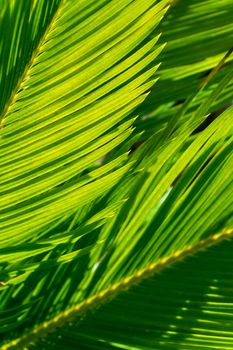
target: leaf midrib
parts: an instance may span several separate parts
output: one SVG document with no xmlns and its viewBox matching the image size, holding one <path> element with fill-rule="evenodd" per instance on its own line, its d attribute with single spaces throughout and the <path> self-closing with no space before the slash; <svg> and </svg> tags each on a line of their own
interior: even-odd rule
<svg viewBox="0 0 233 350">
<path fill-rule="evenodd" d="M 233 237 L 233 228 L 227 228 L 219 233 L 214 234 L 208 238 L 200 241 L 191 246 L 186 246 L 182 249 L 174 252 L 166 257 L 160 258 L 157 262 L 149 264 L 146 268 L 137 271 L 132 275 L 124 278 L 119 282 L 107 288 L 66 310 L 61 312 L 47 321 L 36 327 L 28 333 L 0 347 L 0 350 L 19 349 L 33 342 L 34 343 L 39 339 L 54 331 L 58 328 L 78 317 L 95 308 L 99 305 L 107 302 L 122 292 L 162 271 L 179 262 L 184 259 L 212 246 L 216 245 L 222 241 Z"/>
<path fill-rule="evenodd" d="M 52 30 L 53 30 L 60 15 L 61 9 L 65 2 L 65 0 L 61 0 L 59 4 L 57 9 L 52 17 L 50 22 L 47 27 L 44 33 L 38 43 L 38 44 L 33 51 L 30 58 L 28 62 L 25 66 L 25 68 L 21 75 L 20 75 L 17 83 L 12 91 L 12 92 L 3 110 L 2 115 L 0 115 L 0 130 L 4 125 L 4 119 L 5 121 L 7 115 L 11 108 L 17 100 L 17 96 L 19 92 L 23 87 L 23 86 L 26 81 L 26 77 L 31 75 L 29 73 L 31 69 L 34 64 L 36 59 L 41 52 L 42 52 L 44 44 L 46 43 L 48 36 Z"/>
</svg>

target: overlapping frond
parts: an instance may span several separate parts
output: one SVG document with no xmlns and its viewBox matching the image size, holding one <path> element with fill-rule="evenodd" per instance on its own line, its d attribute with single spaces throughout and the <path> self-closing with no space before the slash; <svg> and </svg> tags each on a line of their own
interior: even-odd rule
<svg viewBox="0 0 233 350">
<path fill-rule="evenodd" d="M 19 31 L 18 47 L 14 41 L 3 49 L 10 62 L 4 60 L 1 70 L 2 84 L 8 86 L 2 102 L 0 205 L 0 335 L 1 341 L 0 350 L 37 349 L 188 349 L 231 349 L 233 344 L 232 329 L 232 242 L 227 240 L 233 237 L 233 173 L 233 107 L 229 107 L 205 128 L 197 132 L 197 127 L 204 121 L 210 110 L 225 106 L 233 96 L 231 90 L 232 68 L 229 64 L 232 58 L 228 43 L 233 29 L 227 24 L 233 7 L 229 0 L 220 3 L 200 0 L 186 4 L 187 12 L 183 12 L 182 0 L 176 2 L 161 28 L 165 31 L 164 38 L 171 44 L 163 55 L 164 65 L 160 70 L 162 78 L 155 100 L 154 94 L 142 103 L 155 83 L 158 65 L 157 57 L 164 47 L 158 44 L 159 32 L 157 27 L 167 10 L 169 0 L 129 0 L 31 1 L 19 2 L 5 3 L 0 16 L 0 28 L 8 19 L 13 25 L 6 31 L 9 37 L 16 38 Z M 139 122 L 134 133 L 136 109 L 147 113 L 147 102 L 151 111 L 157 106 L 149 128 Z M 210 84 L 197 95 L 201 74 L 217 66 L 216 72 L 210 72 Z M 140 139 L 138 129 L 146 129 L 143 144 L 133 152 L 131 147 Z M 211 34 L 220 41 L 219 47 L 207 46 L 206 34 Z M 186 100 L 180 112 L 172 105 L 182 97 Z M 20 14 L 24 23 L 26 14 L 30 14 L 28 23 L 20 26 Z M 206 48 L 197 53 L 195 44 Z M 3 73 L 8 63 L 11 74 Z M 160 116 L 167 125 L 161 128 Z M 163 90 L 163 83 L 168 87 L 168 91 Z M 193 51 L 188 49 L 193 41 Z M 202 55 L 209 58 L 204 63 Z"/>
<path fill-rule="evenodd" d="M 59 328 L 50 337 L 50 344 L 44 339 L 36 347 L 32 345 L 32 349 L 37 349 L 39 345 L 41 349 L 73 349 L 78 343 L 81 349 L 159 349 L 179 349 L 183 350 L 190 349 L 232 349 L 233 343 L 233 301 L 232 296 L 233 282 L 233 275 L 232 240 L 206 250 L 194 257 L 190 258 L 160 274 L 145 280 L 122 294 L 112 301 L 103 306 L 94 313 L 87 314 L 86 318 L 81 322 L 72 322 L 70 326 Z"/>
<path fill-rule="evenodd" d="M 1 245 L 18 243 L 29 235 L 44 229 L 49 224 L 65 215 L 72 214 L 77 208 L 99 197 L 114 185 L 130 167 L 122 167 L 122 157 L 115 159 L 99 169 L 83 173 L 108 152 L 128 140 L 132 131 L 131 126 L 134 120 L 130 114 L 135 107 L 144 99 L 147 92 L 153 83 L 152 76 L 158 67 L 147 68 L 155 59 L 162 48 L 153 49 L 158 38 L 143 42 L 160 21 L 165 12 L 166 0 L 156 4 L 154 0 L 125 1 L 100 2 L 99 9 L 91 0 L 89 5 L 85 2 L 75 4 L 69 1 L 61 2 L 51 25 L 31 65 L 27 71 L 27 75 L 2 121 L 3 125 L 1 132 L 1 214 L 2 228 Z"/>
<path fill-rule="evenodd" d="M 144 138 L 161 128 L 163 124 L 170 120 L 172 117 L 182 105 L 194 92 L 198 90 L 210 70 L 217 66 L 227 52 L 232 51 L 233 33 L 232 25 L 233 9 L 233 3 L 229 0 L 220 1 L 216 0 L 192 0 L 188 1 L 182 0 L 174 1 L 168 15 L 162 23 L 160 28 L 163 33 L 163 39 L 167 44 L 162 56 L 162 64 L 160 70 L 160 80 L 144 103 L 140 106 L 139 111 L 142 117 L 137 123 L 138 130 L 144 130 L 145 134 Z M 197 108 L 215 88 L 221 79 L 231 70 L 232 54 L 230 54 L 225 61 L 221 69 L 215 77 L 202 92 L 199 92 L 195 100 L 189 108 L 191 112 Z M 222 92 L 209 108 L 208 112 L 214 112 L 219 109 L 221 109 L 232 102 L 233 85 L 231 80 Z"/>
<path fill-rule="evenodd" d="M 98 236 L 101 227 L 123 203 L 121 199 L 99 208 L 102 196 L 107 194 L 129 170 L 132 164 L 128 159 L 126 150 L 113 159 L 99 166 L 95 163 L 112 150 L 130 142 L 135 117 L 132 112 L 144 99 L 155 80 L 153 76 L 158 67 L 154 60 L 164 47 L 156 46 L 159 36 L 148 39 L 167 10 L 168 1 L 141 0 L 101 1 L 90 1 L 77 2 L 67 1 L 44 2 L 36 1 L 4 3 L 1 26 L 9 19 L 9 27 L 5 32 L 12 38 L 17 37 L 19 47 L 15 50 L 14 39 L 6 50 L 1 72 L 5 71 L 5 66 L 10 65 L 11 74 L 2 80 L 7 92 L 2 102 L 1 129 L 1 179 L 0 186 L 1 198 L 0 209 L 1 231 L 0 243 L 1 253 L 1 305 L 4 311 L 0 330 L 5 340 L 6 333 L 32 322 L 34 318 L 42 321 L 51 314 L 65 307 L 67 300 L 53 308 L 58 282 L 66 287 L 71 282 L 64 277 L 73 268 L 78 274 L 80 266 L 87 268 L 89 259 L 88 254 L 104 242 Z M 51 291 L 47 304 L 44 299 L 46 289 Z M 29 16 L 30 21 L 25 24 L 25 16 Z M 54 277 L 59 274 L 59 281 Z"/>
<path fill-rule="evenodd" d="M 65 328 L 69 323 L 70 310 L 76 309 L 83 302 L 88 304 L 88 300 L 95 300 L 96 296 L 115 290 L 114 286 L 123 284 L 122 290 L 125 290 L 124 281 L 146 269 L 156 265 L 161 259 L 167 261 L 171 255 L 173 263 L 180 256 L 178 252 L 192 246 L 203 247 L 198 245 L 200 240 L 215 240 L 213 234 L 222 230 L 229 224 L 232 216 L 232 198 L 229 194 L 232 187 L 233 177 L 229 174 L 232 167 L 232 107 L 214 121 L 206 130 L 201 133 L 188 145 L 183 136 L 178 136 L 161 149 L 155 164 L 131 177 L 132 186 L 123 181 L 115 191 L 124 193 L 125 186 L 130 187 L 130 200 L 125 203 L 114 221 L 107 222 L 98 234 L 98 240 L 103 241 L 103 245 L 95 245 L 95 249 L 91 250 L 88 259 L 79 260 L 82 266 L 87 266 L 77 281 L 78 274 L 73 261 L 65 267 L 57 267 L 55 275 L 60 276 L 60 280 L 53 279 L 45 289 L 45 282 L 36 283 L 37 287 L 36 298 L 38 304 L 40 299 L 44 300 L 47 294 L 54 295 L 63 278 L 65 283 L 56 297 L 56 303 L 51 297 L 44 307 L 36 308 L 36 320 L 45 318 L 49 320 L 53 314 L 58 321 L 61 313 Z M 26 344 L 38 340 L 37 335 L 41 336 L 36 327 L 34 332 L 26 336 Z M 50 329 L 46 321 L 42 326 L 42 333 L 49 334 Z M 67 281 L 61 274 L 62 269 L 69 274 L 71 280 Z M 36 277 L 36 270 L 28 279 Z M 94 309 L 98 306 L 98 296 L 96 304 L 92 305 Z M 188 254 L 193 254 L 193 250 L 188 248 Z M 55 323 L 55 330 L 60 325 Z M 80 323 L 79 312 L 77 316 Z M 137 281 L 132 280 L 132 285 Z"/>
</svg>

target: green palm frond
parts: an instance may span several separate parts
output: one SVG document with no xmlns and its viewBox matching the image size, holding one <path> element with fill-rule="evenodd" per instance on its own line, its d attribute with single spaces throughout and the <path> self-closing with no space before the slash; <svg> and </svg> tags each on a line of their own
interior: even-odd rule
<svg viewBox="0 0 233 350">
<path fill-rule="evenodd" d="M 94 313 L 89 314 L 81 323 L 72 321 L 70 325 L 65 328 L 59 328 L 50 338 L 51 343 L 41 340 L 39 348 L 58 349 L 72 349 L 78 344 L 84 349 L 191 349 L 232 349 L 233 340 L 232 333 L 233 322 L 232 317 L 232 307 L 233 303 L 232 292 L 233 285 L 232 266 L 232 241 L 211 248 L 169 269 L 165 273 L 153 276 L 143 280 L 128 291 L 119 295 L 116 299 L 104 305 Z"/>
<path fill-rule="evenodd" d="M 33 55 L 32 62 L 22 80 L 20 88 L 2 119 L 1 162 L 1 212 L 4 219 L 2 236 L 6 236 L 7 244 L 15 244 L 26 235 L 45 228 L 50 223 L 63 215 L 69 215 L 77 209 L 77 205 L 81 206 L 100 196 L 114 185 L 127 170 L 128 166 L 116 169 L 123 161 L 121 157 L 98 170 L 84 174 L 84 170 L 91 166 L 97 160 L 129 138 L 132 130 L 131 126 L 134 120 L 130 113 L 145 97 L 147 91 L 154 82 L 150 79 L 158 66 L 145 70 L 158 54 L 161 48 L 151 51 L 157 41 L 157 37 L 146 43 L 137 51 L 133 52 L 160 21 L 165 12 L 166 0 L 152 7 L 154 0 L 133 2 L 121 1 L 105 3 L 90 16 L 86 12 L 87 3 L 80 3 L 61 2 L 48 30 Z M 9 242 L 10 232 L 15 234 Z M 64 212 L 63 202 L 66 202 L 66 212 Z M 73 16 L 76 11 L 79 16 Z"/>
<path fill-rule="evenodd" d="M 46 1 L 45 0 L 35 1 L 27 0 L 23 1 L 11 0 L 10 2 L 6 0 L 1 0 L 0 25 L 0 30 L 1 34 L 0 38 L 1 58 L 0 83 L 1 98 L 0 105 L 0 113 L 1 117 L 5 114 L 17 91 L 24 75 L 26 75 L 26 71 L 31 62 L 33 54 L 41 44 L 41 39 L 45 34 L 48 27 L 51 22 L 53 17 L 58 9 L 60 0 Z"/>
<path fill-rule="evenodd" d="M 0 40 L 0 47 L 3 54 L 0 64 L 0 86 L 5 90 L 1 98 L 0 257 L 0 350 L 101 349 L 158 350 L 233 349 L 232 273 L 233 201 L 233 107 L 228 105 L 233 96 L 231 89 L 233 74 L 230 42 L 232 27 L 228 24 L 233 7 L 229 0 L 223 2 L 196 0 L 189 3 L 151 0 L 65 0 L 3 1 L 0 11 L 0 30 L 6 34 Z M 211 123 L 203 124 L 211 111 L 217 112 Z M 150 118 L 141 120 L 138 115 Z M 213 47 L 214 40 L 220 44 Z M 217 113 L 219 106 L 224 110 Z"/>
<path fill-rule="evenodd" d="M 217 66 L 227 52 L 232 49 L 233 35 L 232 23 L 233 9 L 233 3 L 229 0 L 220 1 L 216 0 L 192 0 L 188 1 L 178 0 L 173 2 L 172 7 L 159 28 L 163 34 L 163 39 L 167 44 L 161 56 L 162 64 L 160 70 L 160 79 L 145 102 L 140 107 L 138 111 L 142 116 L 142 120 L 137 122 L 137 126 L 139 130 L 144 130 L 149 135 L 155 130 L 159 128 L 173 116 L 183 103 L 193 92 L 198 90 L 208 74 L 213 68 Z M 190 107 L 191 112 L 200 105 L 215 88 L 219 82 L 231 69 L 231 63 L 233 59 L 232 53 L 226 59 L 218 74 L 211 80 L 206 89 L 198 93 L 198 96 Z M 213 112 L 224 107 L 232 101 L 233 84 L 230 82 L 225 86 L 224 90 L 209 108 L 209 112 Z"/>
</svg>

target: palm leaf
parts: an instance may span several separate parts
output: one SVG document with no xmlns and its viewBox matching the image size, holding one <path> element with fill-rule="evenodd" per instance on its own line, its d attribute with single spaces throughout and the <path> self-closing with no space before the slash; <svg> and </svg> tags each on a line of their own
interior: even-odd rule
<svg viewBox="0 0 233 350">
<path fill-rule="evenodd" d="M 232 78 L 232 69 L 218 73 L 225 61 L 214 59 L 210 66 L 220 64 L 209 74 L 217 79 L 206 95 L 203 88 L 199 91 L 200 99 L 196 98 L 197 86 L 179 113 L 168 112 L 172 118 L 165 128 L 153 129 L 142 146 L 129 156 L 129 149 L 142 136 L 133 129 L 136 107 L 144 108 L 142 103 L 156 80 L 157 58 L 163 47 L 158 45 L 157 26 L 167 10 L 168 1 L 141 0 L 83 1 L 77 2 L 67 1 L 52 2 L 48 5 L 39 1 L 25 3 L 32 19 L 22 32 L 18 50 L 12 53 L 12 47 L 8 47 L 5 52 L 16 57 L 11 65 L 12 77 L 3 100 L 1 139 L 1 214 L 0 265 L 1 311 L 0 332 L 3 341 L 0 349 L 136 349 L 183 349 L 206 348 L 228 349 L 232 347 L 231 253 L 232 223 L 232 143 L 233 139 L 232 106 L 217 116 L 214 121 L 200 132 L 196 129 L 205 119 L 210 109 L 219 102 Z M 1 27 L 7 17 L 14 25 L 7 28 L 9 36 L 14 37 L 21 27 L 15 17 L 24 12 L 22 1 L 4 4 Z M 37 35 L 31 42 L 33 48 L 25 53 L 21 69 L 18 64 L 25 39 L 30 37 L 30 29 L 34 24 Z M 199 5 L 197 13 L 204 17 L 206 8 Z M 204 70 L 200 63 L 192 66 L 199 72 Z M 183 45 L 188 44 L 188 38 L 184 38 Z"/>
<path fill-rule="evenodd" d="M 34 54 L 31 65 L 24 76 L 18 92 L 3 118 L 2 138 L 1 143 L 2 152 L 1 163 L 2 174 L 1 183 L 1 211 L 3 223 L 2 245 L 6 236 L 7 244 L 14 244 L 26 236 L 42 229 L 63 215 L 69 215 L 81 206 L 100 196 L 114 185 L 129 168 L 115 169 L 122 164 L 122 157 L 99 170 L 84 175 L 83 171 L 91 166 L 97 160 L 129 138 L 132 128 L 133 119 L 130 113 L 143 99 L 152 82 L 148 80 L 158 67 L 153 67 L 138 76 L 156 57 L 160 49 L 152 51 L 157 39 L 144 44 L 137 52 L 132 52 L 148 35 L 158 23 L 164 13 L 165 1 L 153 6 L 154 0 L 132 3 L 127 1 L 104 3 L 90 17 L 86 11 L 87 4 L 60 3 L 59 8 L 44 38 Z M 122 62 L 122 58 L 133 53 Z M 56 51 L 56 62 L 54 65 L 54 55 Z M 9 240 L 10 233 L 15 235 Z M 74 16 L 75 10 L 80 15 Z"/>
<path fill-rule="evenodd" d="M 48 293 L 47 279 L 37 287 L 36 299 L 40 309 L 36 308 L 36 319 L 49 318 L 50 314 L 58 313 L 54 318 L 17 340 L 17 344 L 27 344 L 36 340 L 45 334 L 77 317 L 107 300 L 114 295 L 137 283 L 144 277 L 148 277 L 159 269 L 160 265 L 164 268 L 185 256 L 192 254 L 200 249 L 232 235 L 232 230 L 223 231 L 225 225 L 230 225 L 229 219 L 232 213 L 232 196 L 229 196 L 229 187 L 232 187 L 232 176 L 227 176 L 232 166 L 232 122 L 232 108 L 224 113 L 204 131 L 182 152 L 186 142 L 182 135 L 167 144 L 160 153 L 157 163 L 137 175 L 131 187 L 131 200 L 123 205 L 115 221 L 105 225 L 98 237 L 104 241 L 104 247 L 95 245 L 95 249 L 91 251 L 85 273 L 79 277 L 78 287 L 71 282 L 77 279 L 77 270 L 71 262 L 64 271 L 73 277 L 69 282 L 64 278 L 65 286 L 56 298 L 56 303 L 50 297 L 44 307 L 37 301 L 45 299 Z M 60 278 L 58 283 L 55 278 L 49 285 L 49 294 L 53 296 L 62 280 L 61 266 L 56 270 Z M 35 272 L 28 277 L 28 282 L 35 279 Z M 139 189 L 139 183 L 143 184 L 141 190 L 135 193 L 135 187 Z M 230 125 L 223 132 L 221 125 Z M 218 236 L 212 234 L 223 230 Z M 65 311 L 57 312 L 62 308 L 68 309 Z M 179 180 L 174 182 L 180 174 Z M 125 186 L 124 182 L 118 186 Z M 18 290 L 18 297 L 22 291 Z M 57 305 L 59 299 L 61 307 Z M 207 166 L 203 167 L 208 162 Z"/>
<path fill-rule="evenodd" d="M 81 323 L 73 321 L 69 327 L 61 328 L 50 336 L 50 344 L 45 339 L 31 349 L 43 348 L 52 349 L 72 349 L 79 344 L 80 348 L 87 349 L 193 349 L 232 349 L 233 340 L 232 333 L 233 320 L 232 297 L 232 268 L 233 264 L 232 257 L 232 241 L 222 243 L 180 263 L 159 275 L 155 275 L 141 282 L 112 301 L 104 305 L 93 314 L 89 314 Z"/>
<path fill-rule="evenodd" d="M 160 71 L 161 76 L 159 81 L 152 90 L 152 92 L 138 110 L 143 117 L 136 123 L 138 130 L 146 132 L 144 136 L 145 139 L 155 131 L 162 127 L 177 111 L 184 102 L 191 95 L 199 89 L 208 74 L 223 58 L 226 53 L 232 49 L 232 40 L 233 34 L 231 20 L 233 13 L 233 5 L 230 0 L 222 1 L 212 0 L 214 1 L 192 0 L 188 1 L 182 0 L 174 1 L 169 14 L 162 23 L 160 27 L 163 34 L 162 38 L 167 44 L 162 54 L 162 63 Z M 189 107 L 191 112 L 197 108 L 215 88 L 221 79 L 231 70 L 232 54 L 229 54 L 217 75 L 210 82 L 204 90 L 199 92 L 193 104 Z M 213 112 L 226 106 L 231 103 L 233 86 L 232 81 L 227 84 L 222 92 L 209 108 L 208 112 Z"/>
</svg>

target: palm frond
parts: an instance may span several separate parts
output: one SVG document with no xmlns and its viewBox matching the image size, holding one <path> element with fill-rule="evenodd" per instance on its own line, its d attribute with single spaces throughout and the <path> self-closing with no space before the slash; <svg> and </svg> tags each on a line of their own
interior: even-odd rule
<svg viewBox="0 0 233 350">
<path fill-rule="evenodd" d="M 58 328 L 56 332 L 51 334 L 49 345 L 45 338 L 31 349 L 52 349 L 73 349 L 77 344 L 84 349 L 165 349 L 206 349 L 215 348 L 220 350 L 231 349 L 233 344 L 232 328 L 233 324 L 232 273 L 233 262 L 232 257 L 232 241 L 222 243 L 200 253 L 196 256 L 188 259 L 160 274 L 146 279 L 108 303 L 104 305 L 94 313 L 89 314 L 81 321 L 71 321 L 69 326 Z"/>
<path fill-rule="evenodd" d="M 2 239 L 1 244 L 15 244 L 30 234 L 37 232 L 62 216 L 71 214 L 81 206 L 100 196 L 109 189 L 122 177 L 129 167 L 122 167 L 122 156 L 99 169 L 84 175 L 83 171 L 91 167 L 93 163 L 129 138 L 132 131 L 132 124 L 134 119 L 130 113 L 145 97 L 147 91 L 154 82 L 150 79 L 158 66 L 145 70 L 154 60 L 162 48 L 151 51 L 159 37 L 145 43 L 134 53 L 135 49 L 159 22 L 164 14 L 167 0 L 155 5 L 153 0 L 132 2 L 124 0 L 101 5 L 90 17 L 87 3 L 81 5 L 62 1 L 52 24 L 27 71 L 27 79 L 21 83 L 21 87 L 3 119 L 1 146 L 2 151 L 1 162 L 1 191 Z M 53 61 L 56 52 L 56 62 Z"/>
<path fill-rule="evenodd" d="M 0 16 L 0 29 L 9 23 L 6 32 L 12 43 L 0 42 L 4 55 L 0 68 L 1 84 L 7 87 L 1 102 L 1 116 L 0 249 L 0 350 L 21 349 L 165 349 L 231 349 L 233 344 L 232 329 L 232 262 L 233 154 L 233 107 L 226 106 L 232 96 L 231 88 L 233 73 L 230 63 L 232 56 L 228 46 L 232 30 L 228 24 L 232 7 L 231 1 L 191 1 L 183 12 L 182 1 L 174 3 L 168 12 L 169 0 L 120 0 L 42 1 L 4 1 Z M 168 44 L 162 56 L 165 65 L 160 69 L 161 82 L 157 84 L 158 56 L 165 46 L 158 43 L 161 29 Z M 217 106 L 225 107 L 207 127 L 196 130 Z M 147 113 L 147 102 L 152 117 L 146 126 L 136 118 L 137 113 Z M 222 42 L 218 48 L 206 45 L 208 33 Z M 155 92 L 146 96 L 155 83 L 160 88 L 154 100 Z M 212 69 L 199 90 L 201 75 Z M 174 104 L 182 95 L 185 100 L 177 109 Z M 132 151 L 135 143 L 144 140 L 143 144 Z M 204 49 L 196 53 L 196 43 Z M 157 28 L 164 15 L 166 20 Z M 208 58 L 204 63 L 202 55 Z M 140 130 L 146 131 L 142 137 Z"/>
<path fill-rule="evenodd" d="M 231 23 L 231 19 L 233 15 L 233 3 L 229 0 L 221 1 L 215 0 L 211 1 L 201 0 L 180 0 L 174 1 L 168 15 L 162 23 L 160 29 L 163 34 L 162 38 L 167 44 L 162 54 L 162 64 L 160 70 L 160 79 L 144 103 L 139 107 L 138 111 L 142 118 L 136 122 L 138 130 L 144 131 L 144 139 L 162 127 L 177 111 L 188 98 L 196 91 L 198 91 L 203 81 L 211 70 L 218 65 L 226 53 L 232 49 L 232 44 L 233 32 Z M 190 107 L 190 113 L 198 107 L 212 92 L 216 87 L 221 79 L 231 70 L 232 54 L 230 54 L 225 61 L 219 72 L 203 91 L 199 92 L 197 97 Z M 229 81 L 222 92 L 209 108 L 208 112 L 213 112 L 226 106 L 232 102 L 233 81 Z"/>
</svg>

